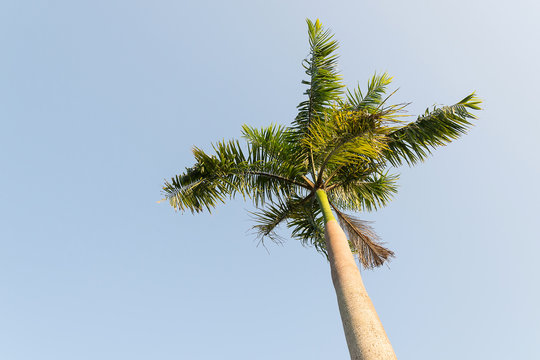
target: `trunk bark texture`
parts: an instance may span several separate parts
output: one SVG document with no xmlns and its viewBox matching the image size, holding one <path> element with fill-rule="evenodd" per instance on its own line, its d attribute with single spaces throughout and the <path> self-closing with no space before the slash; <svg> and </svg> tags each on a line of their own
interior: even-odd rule
<svg viewBox="0 0 540 360">
<path fill-rule="evenodd" d="M 340 313 L 351 360 L 396 360 L 396 356 L 378 316 L 363 284 L 360 272 L 350 248 L 345 234 L 335 219 L 330 209 L 326 194 L 323 190 L 317 190 L 316 194 L 321 206 L 325 220 L 325 234 L 333 284 L 335 289 Z"/>
</svg>

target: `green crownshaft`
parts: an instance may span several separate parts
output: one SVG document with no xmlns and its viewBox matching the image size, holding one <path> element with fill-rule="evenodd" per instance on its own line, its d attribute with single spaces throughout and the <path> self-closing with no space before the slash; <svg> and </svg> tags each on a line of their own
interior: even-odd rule
<svg viewBox="0 0 540 360">
<path fill-rule="evenodd" d="M 336 220 L 331 210 L 331 208 L 325 191 L 319 188 L 316 192 L 316 196 L 321 208 L 323 215 L 325 223 L 326 223 L 332 220 Z"/>
</svg>

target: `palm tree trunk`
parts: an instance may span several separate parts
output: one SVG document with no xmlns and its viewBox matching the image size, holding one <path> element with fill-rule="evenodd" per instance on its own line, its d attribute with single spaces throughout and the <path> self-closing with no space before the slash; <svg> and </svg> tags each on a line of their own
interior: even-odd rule
<svg viewBox="0 0 540 360">
<path fill-rule="evenodd" d="M 363 284 L 360 272 L 350 248 L 345 234 L 333 216 L 326 194 L 324 190 L 317 190 L 316 195 L 321 207 L 325 220 L 325 234 L 332 279 L 336 293 L 341 317 L 351 360 L 395 360 L 396 357 L 388 338 L 372 303 Z"/>
</svg>

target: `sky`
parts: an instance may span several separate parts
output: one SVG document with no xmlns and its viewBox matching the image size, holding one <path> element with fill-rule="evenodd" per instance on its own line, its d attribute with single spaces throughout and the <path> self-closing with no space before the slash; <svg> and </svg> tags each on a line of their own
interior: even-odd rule
<svg viewBox="0 0 540 360">
<path fill-rule="evenodd" d="M 410 101 L 409 112 L 416 116 L 432 105 L 453 104 L 474 90 L 485 103 L 469 134 L 438 151 L 422 165 L 391 170 L 401 174 L 399 191 L 391 205 L 374 213 L 362 213 L 397 256 L 388 266 L 362 273 L 367 288 L 399 359 L 540 359 L 539 221 L 540 207 L 537 103 L 540 61 L 538 3 L 533 1 L 336 1 L 60 1 L 3 0 L 0 4 L 0 167 L 0 358 L 12 360 L 131 359 L 348 359 L 348 355 L 326 258 L 293 240 L 260 247 L 251 230 L 250 205 L 238 199 L 217 207 L 211 215 L 176 212 L 160 200 L 162 182 L 193 164 L 192 146 L 210 150 L 212 142 L 239 137 L 241 125 L 290 124 L 303 97 L 301 61 L 309 54 L 305 18 L 318 19 L 335 33 L 341 45 L 339 68 L 348 86 L 365 85 L 371 75 L 385 71 L 394 76 L 395 102 Z"/>
</svg>

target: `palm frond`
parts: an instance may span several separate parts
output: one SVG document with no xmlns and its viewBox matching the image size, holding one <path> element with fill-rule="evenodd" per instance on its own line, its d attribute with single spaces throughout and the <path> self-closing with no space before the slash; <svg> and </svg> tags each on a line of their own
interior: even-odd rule
<svg viewBox="0 0 540 360">
<path fill-rule="evenodd" d="M 335 177 L 336 182 L 329 187 L 327 191 L 330 201 L 342 209 L 357 211 L 372 211 L 386 205 L 397 191 L 397 182 L 398 176 L 387 173 L 379 173 L 369 174 L 358 180 L 353 180 L 346 178 Z"/>
<path fill-rule="evenodd" d="M 249 149 L 249 154 L 248 163 L 251 165 L 249 171 L 253 174 L 258 174 L 251 185 L 260 190 L 254 193 L 253 198 L 256 206 L 264 204 L 265 200 L 271 198 L 273 194 L 279 193 L 275 187 L 276 185 L 285 188 L 290 187 L 287 182 L 300 187 L 308 187 L 309 185 L 304 175 L 307 171 L 307 159 L 303 156 L 300 148 L 297 143 L 289 141 L 290 134 L 290 130 L 282 126 L 278 126 L 272 125 L 266 128 L 258 129 L 243 125 L 243 136 L 248 141 Z"/>
<path fill-rule="evenodd" d="M 246 188 L 242 182 L 243 169 L 242 164 L 246 164 L 246 159 L 237 141 L 221 142 L 217 146 L 218 150 L 216 155 L 212 156 L 208 155 L 199 148 L 194 147 L 193 152 L 196 162 L 194 166 L 186 169 L 185 173 L 173 177 L 170 182 L 166 181 L 163 189 L 163 193 L 173 207 L 178 210 L 190 209 L 192 213 L 204 211 L 205 207 L 209 211 L 219 203 L 223 203 L 227 197 L 239 192 L 245 194 Z"/>
<path fill-rule="evenodd" d="M 292 237 L 300 241 L 305 246 L 313 246 L 319 252 L 327 256 L 326 247 L 326 243 L 324 233 L 324 220 L 319 206 L 313 195 L 309 201 L 305 203 L 294 211 L 291 215 L 287 225 L 292 231 Z"/>
<path fill-rule="evenodd" d="M 201 212 L 206 208 L 209 211 L 219 203 L 225 202 L 225 198 L 229 195 L 227 184 L 218 180 L 218 178 L 212 174 L 205 171 L 203 167 L 197 164 L 190 168 L 187 168 L 183 174 L 173 177 L 171 181 L 166 181 L 162 193 L 169 202 L 172 207 L 178 210 L 190 209 L 192 213 Z"/>
<path fill-rule="evenodd" d="M 375 112 L 383 102 L 383 97 L 386 92 L 387 86 L 391 83 L 392 79 L 386 72 L 380 75 L 374 74 L 368 83 L 368 87 L 364 95 L 359 85 L 353 92 L 347 91 L 347 99 L 349 104 L 353 109 L 360 110 L 364 110 L 370 113 Z"/>
<path fill-rule="evenodd" d="M 378 236 L 368 224 L 368 223 L 340 211 L 337 207 L 333 206 L 342 227 L 354 249 L 357 254 L 360 261 L 364 268 L 369 269 L 381 266 L 392 257 L 394 257 L 394 253 L 382 245 Z"/>
<path fill-rule="evenodd" d="M 316 250 L 326 255 L 326 244 L 324 234 L 324 222 L 321 214 L 320 209 L 314 199 L 313 192 L 305 196 L 294 196 L 289 199 L 279 199 L 261 210 L 252 213 L 257 224 L 253 228 L 256 232 L 262 244 L 267 239 L 277 243 L 281 243 L 283 238 L 276 233 L 277 227 L 284 223 L 292 230 L 291 234 L 292 238 L 298 240 L 305 246 L 314 246 Z"/>
<path fill-rule="evenodd" d="M 292 216 L 291 215 L 294 211 L 298 211 L 299 208 L 303 206 L 306 201 L 308 201 L 308 197 L 302 198 L 295 195 L 290 197 L 289 199 L 284 199 L 278 198 L 271 204 L 266 205 L 264 209 L 260 209 L 256 212 L 251 212 L 256 223 L 253 227 L 257 234 L 257 236 L 263 243 L 265 239 L 269 239 L 275 242 L 281 242 L 281 237 L 276 232 L 276 228 L 282 223 Z"/>
<path fill-rule="evenodd" d="M 329 30 L 324 30 L 319 20 L 314 23 L 307 19 L 310 50 L 310 54 L 303 64 L 305 71 L 309 79 L 301 82 L 309 87 L 304 93 L 308 97 L 298 105 L 298 114 L 293 123 L 293 127 L 297 139 L 300 139 L 307 129 L 312 119 L 320 115 L 324 108 L 336 101 L 342 93 L 343 85 L 341 82 L 341 77 L 337 71 L 337 61 L 338 57 L 335 53 L 338 47 L 338 43 L 333 39 L 333 35 Z"/>
<path fill-rule="evenodd" d="M 335 168 L 352 164 L 358 164 L 380 158 L 383 151 L 386 147 L 386 127 L 382 125 L 379 117 L 360 111 L 345 110 L 341 108 L 334 107 L 325 112 L 324 118 L 314 120 L 310 125 L 308 135 L 301 141 L 313 151 L 314 164 L 319 170 L 317 182 L 321 183 L 323 175 L 328 170 L 332 172 Z"/>
<path fill-rule="evenodd" d="M 473 93 L 456 104 L 439 108 L 435 108 L 431 110 L 427 109 L 423 115 L 419 116 L 417 120 L 391 132 L 388 136 L 388 148 L 385 152 L 385 157 L 393 166 L 398 166 L 405 162 L 409 165 L 413 165 L 420 161 L 423 161 L 427 156 L 431 154 L 431 150 L 439 146 L 443 146 L 458 138 L 465 133 L 473 124 L 468 120 L 477 118 L 467 109 L 480 110 L 481 100 Z"/>
<path fill-rule="evenodd" d="M 248 141 L 253 160 L 256 161 L 281 161 L 293 164 L 299 172 L 307 170 L 307 157 L 303 154 L 302 149 L 297 142 L 290 141 L 291 135 L 290 129 L 282 125 L 275 125 L 273 124 L 267 127 L 258 129 L 245 125 L 242 126 L 242 136 Z"/>
<path fill-rule="evenodd" d="M 268 199 L 275 197 L 285 197 L 309 186 L 302 180 L 303 169 L 293 162 L 287 162 L 276 160 L 271 160 L 260 151 L 254 150 L 248 144 L 246 157 L 238 141 L 224 141 L 213 145 L 216 155 L 209 155 L 195 147 L 193 151 L 196 162 L 193 167 L 186 169 L 185 173 L 173 177 L 171 181 L 164 182 L 163 194 L 174 208 L 180 210 L 188 209 L 193 212 L 202 212 L 205 208 L 209 211 L 219 203 L 238 194 L 252 198 L 256 205 L 263 204 Z"/>
</svg>

